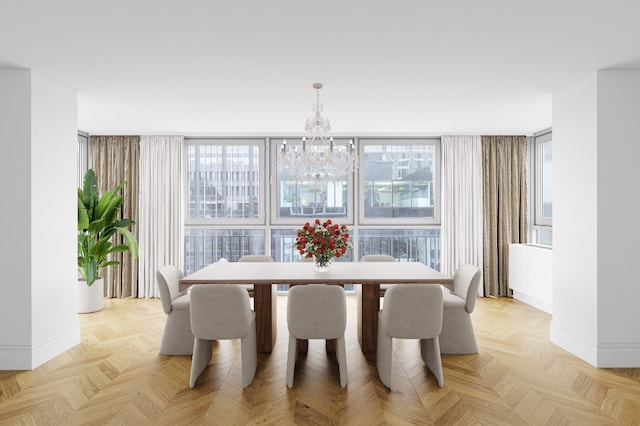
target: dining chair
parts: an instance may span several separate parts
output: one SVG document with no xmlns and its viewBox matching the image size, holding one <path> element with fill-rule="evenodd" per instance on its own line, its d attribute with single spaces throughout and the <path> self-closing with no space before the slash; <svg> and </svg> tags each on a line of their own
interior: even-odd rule
<svg viewBox="0 0 640 426">
<path fill-rule="evenodd" d="M 194 337 L 191 332 L 190 317 L 190 302 L 187 290 L 179 292 L 179 282 L 183 275 L 179 268 L 173 265 L 165 265 L 156 272 L 156 279 L 163 309 L 167 317 L 159 352 L 162 355 L 191 355 L 193 350 L 193 343 Z"/>
<path fill-rule="evenodd" d="M 237 262 L 272 262 L 274 261 L 272 257 L 267 255 L 244 255 L 239 258 Z M 254 297 L 254 284 L 240 284 L 240 286 L 246 289 L 249 293 L 250 297 Z"/>
<path fill-rule="evenodd" d="M 291 288 L 288 293 L 287 310 L 287 321 L 289 333 L 289 340 L 286 382 L 289 388 L 293 387 L 295 366 L 298 355 L 298 339 L 335 339 L 335 349 L 337 361 L 339 366 L 340 386 L 345 388 L 348 380 L 347 371 L 345 342 L 346 316 L 346 296 L 343 288 L 336 285 L 310 284 L 312 285 L 297 285 Z"/>
<path fill-rule="evenodd" d="M 233 285 L 213 284 L 192 286 L 190 293 L 191 301 L 191 329 L 194 336 L 193 353 L 190 376 L 189 387 L 193 389 L 198 378 L 208 365 L 212 357 L 212 340 L 241 339 L 242 388 L 249 386 L 253 381 L 257 367 L 257 355 L 255 313 L 251 310 L 248 293 L 241 287 Z"/>
<path fill-rule="evenodd" d="M 414 339 L 420 339 L 421 353 L 423 361 L 436 378 L 439 386 L 444 387 L 444 382 L 438 337 L 442 329 L 443 313 L 443 292 L 441 287 L 437 285 L 417 284 L 393 286 L 387 290 L 383 309 L 378 313 L 377 362 L 377 368 L 380 379 L 386 387 L 391 388 L 392 366 L 393 338 Z"/>
<path fill-rule="evenodd" d="M 394 262 L 396 261 L 394 257 L 389 255 L 365 255 L 359 260 L 362 262 Z M 380 284 L 380 297 L 383 297 L 387 289 L 396 284 Z"/>
<path fill-rule="evenodd" d="M 463 265 L 458 268 L 454 274 L 453 281 L 453 291 L 444 294 L 444 304 L 443 325 L 440 337 L 440 350 L 442 354 L 464 354 L 479 353 L 470 314 L 474 311 L 482 271 L 478 267 L 471 265 Z"/>
</svg>

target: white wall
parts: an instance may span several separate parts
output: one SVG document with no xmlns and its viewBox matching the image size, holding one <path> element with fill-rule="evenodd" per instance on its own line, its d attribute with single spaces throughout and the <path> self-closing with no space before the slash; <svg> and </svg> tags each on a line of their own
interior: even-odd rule
<svg viewBox="0 0 640 426">
<path fill-rule="evenodd" d="M 77 317 L 77 274 L 76 270 L 77 256 L 77 97 L 76 93 L 32 72 L 32 102 L 31 177 L 32 275 L 33 339 L 33 366 L 39 365 L 60 353 L 79 343 L 79 329 Z"/>
<path fill-rule="evenodd" d="M 31 168 L 30 155 L 30 72 L 23 70 L 0 70 L 0 148 L 3 152 L 0 156 L 0 169 L 2 173 L 0 181 L 0 192 L 4 200 L 0 209 L 0 221 L 3 225 L 2 236 L 0 240 L 0 267 L 3 273 L 0 282 L 0 369 L 19 363 L 23 357 L 24 351 L 28 349 L 31 341 L 31 264 L 30 189 L 30 180 L 29 176 Z"/>
<path fill-rule="evenodd" d="M 11 209 L 2 209 L 4 222 L 11 238 L 4 238 L 1 243 L 3 248 L 2 265 L 10 278 L 3 283 L 0 316 L 0 369 L 32 369 L 79 343 L 79 330 L 76 311 L 76 289 L 77 275 L 75 271 L 76 243 L 76 178 L 77 102 L 75 93 L 46 78 L 28 70 L 0 70 L 0 109 L 14 111 L 13 116 L 0 118 L 0 131 L 3 141 L 3 161 L 3 192 L 11 202 Z"/>
<path fill-rule="evenodd" d="M 640 367 L 640 336 L 637 325 L 640 321 L 637 311 L 638 283 L 633 266 L 640 254 L 633 241 L 638 242 L 635 217 L 624 209 L 638 210 L 635 183 L 640 182 L 640 167 L 627 167 L 638 159 L 637 142 L 640 129 L 638 91 L 640 75 L 621 71 L 597 71 L 553 94 L 553 164 L 554 184 L 553 193 L 554 215 L 553 250 L 553 318 L 551 326 L 551 341 L 592 364 L 601 367 Z"/>
<path fill-rule="evenodd" d="M 640 367 L 640 279 L 636 267 L 640 261 L 640 159 L 640 71 L 600 71 L 598 77 L 598 366 L 617 366 Z"/>
</svg>

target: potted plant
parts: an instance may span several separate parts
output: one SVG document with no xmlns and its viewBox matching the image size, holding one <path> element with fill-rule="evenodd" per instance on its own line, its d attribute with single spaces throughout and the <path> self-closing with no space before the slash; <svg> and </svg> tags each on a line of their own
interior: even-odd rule
<svg viewBox="0 0 640 426">
<path fill-rule="evenodd" d="M 90 168 L 84 175 L 83 188 L 78 188 L 78 269 L 82 277 L 78 284 L 78 313 L 87 313 L 101 310 L 103 306 L 104 284 L 100 274 L 102 269 L 120 262 L 109 258 L 109 254 L 129 251 L 135 259 L 138 255 L 138 245 L 135 237 L 128 228 L 136 223 L 132 220 L 118 217 L 123 198 L 120 193 L 127 181 L 122 182 L 112 191 L 107 190 L 101 195 L 99 194 L 96 173 Z M 111 239 L 117 232 L 124 237 L 126 244 L 113 245 Z"/>
</svg>

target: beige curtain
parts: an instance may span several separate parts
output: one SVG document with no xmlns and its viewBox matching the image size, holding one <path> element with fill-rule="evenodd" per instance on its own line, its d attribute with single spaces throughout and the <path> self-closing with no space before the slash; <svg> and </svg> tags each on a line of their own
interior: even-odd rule
<svg viewBox="0 0 640 426">
<path fill-rule="evenodd" d="M 90 166 L 96 173 L 98 180 L 99 191 L 112 190 L 121 182 L 126 180 L 127 182 L 123 189 L 122 216 L 138 222 L 139 178 L 139 166 L 140 136 L 90 136 Z M 108 267 L 102 273 L 105 283 L 105 296 L 111 298 L 137 297 L 138 277 L 138 261 L 132 258 L 129 252 L 113 254 L 113 259 L 118 260 L 120 264 Z M 124 243 L 122 237 L 116 233 L 114 244 Z M 138 236 L 138 225 L 132 228 L 133 235 Z"/>
<path fill-rule="evenodd" d="M 508 281 L 508 246 L 512 243 L 527 243 L 527 140 L 526 136 L 482 136 L 483 171 L 484 241 L 483 245 L 484 257 L 483 267 L 484 273 L 484 296 L 502 296 L 511 297 Z"/>
</svg>

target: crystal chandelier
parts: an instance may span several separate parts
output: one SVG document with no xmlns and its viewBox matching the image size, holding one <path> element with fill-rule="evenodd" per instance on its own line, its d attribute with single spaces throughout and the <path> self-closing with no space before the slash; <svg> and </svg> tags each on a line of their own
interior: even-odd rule
<svg viewBox="0 0 640 426">
<path fill-rule="evenodd" d="M 312 86 L 316 91 L 316 101 L 312 106 L 313 115 L 307 119 L 305 127 L 305 134 L 300 143 L 292 147 L 288 146 L 286 140 L 283 140 L 279 153 L 278 163 L 280 171 L 291 173 L 294 180 L 307 184 L 317 191 L 326 190 L 329 183 L 344 180 L 349 172 L 358 170 L 358 158 L 353 140 L 350 141 L 348 146 L 335 144 L 330 134 L 331 130 L 330 120 L 322 115 L 322 105 L 319 100 L 319 91 L 324 86 L 320 83 L 316 83 Z"/>
</svg>

